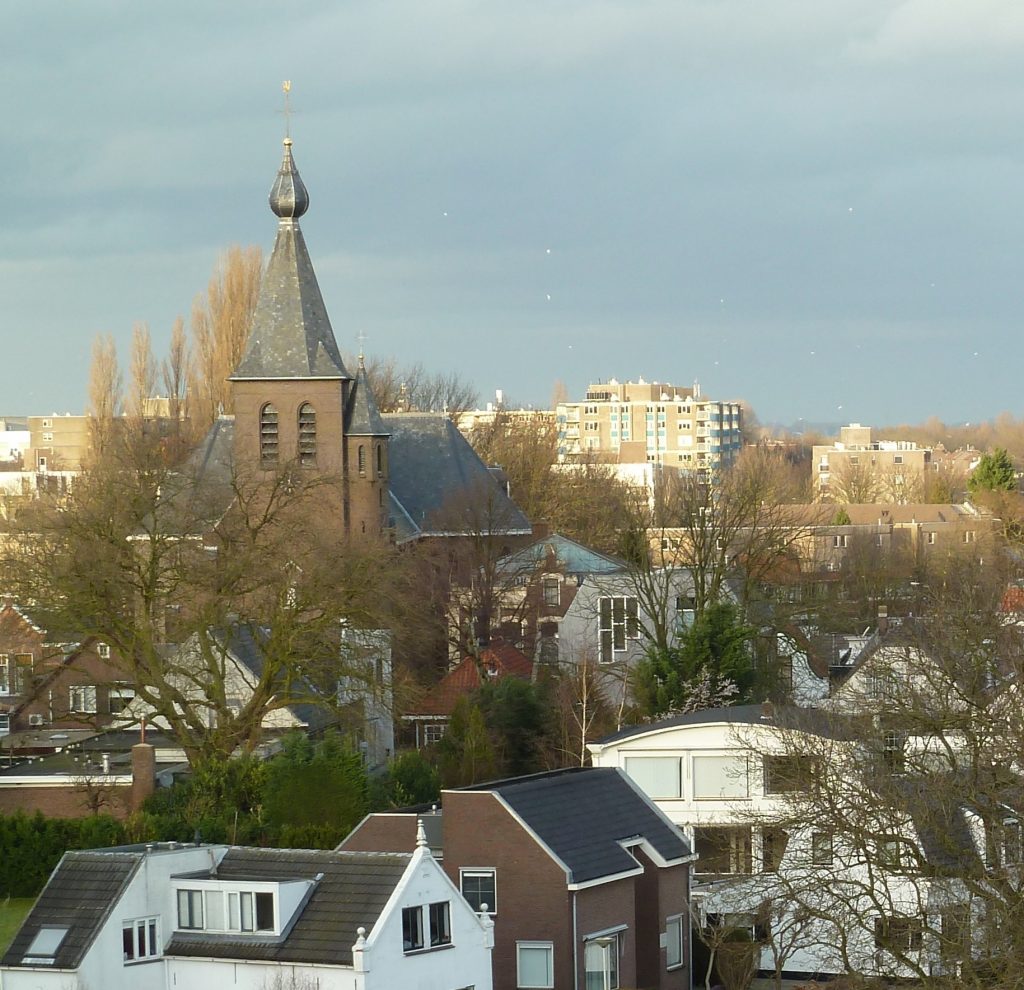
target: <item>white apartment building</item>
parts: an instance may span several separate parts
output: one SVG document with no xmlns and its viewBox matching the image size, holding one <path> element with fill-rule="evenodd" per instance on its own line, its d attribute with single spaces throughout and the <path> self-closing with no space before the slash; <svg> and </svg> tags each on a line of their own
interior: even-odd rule
<svg viewBox="0 0 1024 990">
<path fill-rule="evenodd" d="M 584 401 L 559 403 L 556 409 L 560 462 L 572 462 L 588 456 L 618 464 L 651 464 L 685 470 L 717 470 L 732 464 L 742 445 L 740 403 L 722 402 L 702 397 L 699 384 L 683 388 L 668 383 L 648 382 L 641 378 L 636 382 L 620 382 L 616 380 L 588 385 Z"/>
</svg>

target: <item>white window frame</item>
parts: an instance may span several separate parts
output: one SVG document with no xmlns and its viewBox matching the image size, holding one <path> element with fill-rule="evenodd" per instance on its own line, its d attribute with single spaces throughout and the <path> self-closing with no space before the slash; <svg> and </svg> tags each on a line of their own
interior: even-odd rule
<svg viewBox="0 0 1024 990">
<path fill-rule="evenodd" d="M 111 651 L 109 644 L 100 641 L 97 645 L 97 656 L 101 659 L 110 659 Z"/>
<path fill-rule="evenodd" d="M 402 922 L 402 929 L 403 951 L 407 953 L 420 952 L 427 948 L 427 934 L 425 928 L 423 905 L 411 905 L 402 908 L 401 914 Z M 406 924 L 405 920 L 407 916 L 411 918 L 418 918 L 417 926 L 418 944 L 411 942 L 407 945 L 406 934 Z"/>
<path fill-rule="evenodd" d="M 682 914 L 677 914 L 666 918 L 666 970 L 678 969 L 684 965 L 685 948 L 684 935 L 684 920 L 686 916 Z M 673 948 L 677 949 L 677 958 L 673 961 Z"/>
<path fill-rule="evenodd" d="M 608 979 L 601 981 L 607 984 L 608 990 L 618 990 L 621 986 L 621 974 L 622 932 L 626 929 L 620 929 L 606 933 L 592 935 L 585 937 L 583 945 L 584 979 L 584 988 L 587 982 L 588 969 L 587 952 L 588 948 L 596 948 L 604 951 L 605 961 L 614 960 L 614 970 L 604 969 L 600 970 L 602 976 L 607 973 Z"/>
<path fill-rule="evenodd" d="M 690 759 L 690 770 L 694 801 L 726 801 L 749 800 L 751 793 L 751 778 L 749 754 L 732 752 L 700 752 L 692 755 Z M 726 792 L 715 795 L 697 794 L 697 775 L 698 761 L 710 761 L 708 760 L 729 761 L 737 763 L 737 772 L 742 766 L 742 778 L 738 771 L 735 779 L 738 783 L 741 779 L 745 782 L 744 793 L 736 794 Z"/>
<path fill-rule="evenodd" d="M 433 745 L 439 742 L 444 737 L 447 726 L 443 724 L 433 723 L 424 724 L 423 739 L 423 745 Z"/>
<path fill-rule="evenodd" d="M 460 893 L 472 907 L 473 903 L 466 894 L 464 885 L 466 877 L 489 877 L 491 881 L 491 887 L 493 891 L 492 901 L 487 901 L 487 914 L 493 918 L 497 913 L 497 894 L 496 869 L 487 867 L 461 867 L 460 872 Z M 480 910 L 479 905 L 473 908 L 478 914 Z"/>
<path fill-rule="evenodd" d="M 554 990 L 554 943 L 550 941 L 516 941 L 517 986 L 523 990 Z M 522 953 L 524 949 L 530 951 L 545 951 L 547 955 L 547 982 L 535 983 L 524 982 L 522 974 Z"/>
<path fill-rule="evenodd" d="M 11 694 L 11 683 L 10 658 L 9 654 L 3 653 L 0 656 L 0 695 L 6 696 Z"/>
<path fill-rule="evenodd" d="M 95 685 L 85 684 L 69 685 L 69 713 L 90 714 L 97 714 L 98 709 L 97 700 L 97 689 Z"/>
<path fill-rule="evenodd" d="M 598 654 L 601 663 L 610 663 L 616 660 L 615 654 L 625 654 L 629 649 L 629 642 L 639 640 L 640 636 L 639 609 L 636 597 L 628 595 L 601 595 L 598 600 Z M 622 619 L 617 621 L 615 614 L 617 601 L 622 603 Z M 605 633 L 609 638 L 610 650 L 605 651 L 604 646 Z M 617 638 L 616 633 L 621 631 L 621 646 L 616 646 Z M 608 623 L 606 626 L 604 614 L 607 601 Z"/>
<path fill-rule="evenodd" d="M 280 935 L 281 908 L 276 884 L 249 883 L 245 886 L 220 887 L 206 883 L 193 883 L 175 887 L 175 904 L 177 929 L 184 931 L 206 931 L 222 933 L 267 934 Z M 272 897 L 272 924 L 270 928 L 258 928 L 256 895 L 267 894 Z M 192 909 L 192 895 L 198 895 L 200 907 L 200 922 L 198 926 L 182 926 L 181 907 L 183 894 L 187 895 L 191 916 L 189 920 L 194 920 Z M 220 925 L 211 926 L 208 902 L 219 896 L 221 900 L 216 912 L 220 919 Z M 245 927 L 246 916 L 251 926 Z M 248 896 L 248 911 L 244 908 Z"/>
<path fill-rule="evenodd" d="M 162 946 L 160 938 L 159 921 L 158 915 L 140 918 L 126 919 L 122 921 L 122 952 L 124 965 L 132 965 L 147 962 L 162 955 Z M 125 951 L 124 945 L 125 935 L 130 932 L 132 941 L 132 955 Z M 140 950 L 140 934 L 143 943 L 141 952 Z"/>
</svg>

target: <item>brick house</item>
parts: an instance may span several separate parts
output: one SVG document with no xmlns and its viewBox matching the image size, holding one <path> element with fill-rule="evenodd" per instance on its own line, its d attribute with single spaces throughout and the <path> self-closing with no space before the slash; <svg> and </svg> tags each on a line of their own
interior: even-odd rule
<svg viewBox="0 0 1024 990">
<path fill-rule="evenodd" d="M 403 716 L 403 721 L 412 731 L 415 746 L 419 748 L 438 742 L 444 734 L 457 702 L 478 689 L 487 680 L 512 676 L 528 681 L 533 679 L 534 664 L 519 649 L 499 639 L 479 651 L 479 656 L 466 656 L 443 677 L 441 681 L 413 706 L 413 711 Z"/>
<path fill-rule="evenodd" d="M 444 869 L 474 908 L 487 909 L 495 921 L 494 990 L 567 987 L 656 987 L 660 990 L 681 990 L 689 985 L 689 878 L 693 855 L 683 836 L 625 774 L 616 769 L 572 768 L 442 792 L 440 845 Z M 408 851 L 416 839 L 416 814 L 399 812 L 369 816 L 342 842 L 341 849 L 365 851 Z"/>
</svg>

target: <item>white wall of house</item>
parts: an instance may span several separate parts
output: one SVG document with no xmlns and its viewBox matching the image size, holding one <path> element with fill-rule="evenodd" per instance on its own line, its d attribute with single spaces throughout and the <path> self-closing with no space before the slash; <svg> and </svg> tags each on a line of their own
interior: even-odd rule
<svg viewBox="0 0 1024 990">
<path fill-rule="evenodd" d="M 731 875 L 711 874 L 699 859 L 695 865 L 693 896 L 703 912 L 732 916 L 755 915 L 767 900 L 776 905 L 772 928 L 787 951 L 786 972 L 839 973 L 847 969 L 838 948 L 844 935 L 852 964 L 863 973 L 894 972 L 893 960 L 875 947 L 871 925 L 879 904 L 890 904 L 892 915 L 920 916 L 924 912 L 934 913 L 958 896 L 957 891 L 893 876 L 875 863 L 869 868 L 858 853 L 845 850 L 837 836 L 833 865 L 814 864 L 812 852 L 813 821 L 791 833 L 776 870 L 764 871 L 765 824 L 782 811 L 786 798 L 766 792 L 765 756 L 784 754 L 788 749 L 781 730 L 772 724 L 717 721 L 658 728 L 604 744 L 590 744 L 594 765 L 620 767 L 648 793 L 663 812 L 693 840 L 696 829 L 722 827 L 750 828 L 750 866 Z M 805 902 L 814 898 L 822 915 L 836 919 L 797 922 L 792 910 L 792 890 L 799 890 Z M 771 946 L 762 950 L 761 968 L 773 969 Z M 900 834 L 910 842 L 918 839 L 909 822 Z M 864 893 L 873 887 L 878 896 L 876 904 Z M 837 760 L 847 744 L 839 743 L 836 749 Z"/>
<path fill-rule="evenodd" d="M 3 990 L 65 990 L 76 987 L 98 990 L 165 990 L 164 960 L 161 954 L 150 961 L 128 962 L 124 960 L 122 933 L 124 922 L 154 917 L 158 919 L 157 936 L 161 951 L 169 940 L 177 923 L 175 906 L 171 892 L 170 878 L 173 874 L 207 869 L 219 861 L 226 847 L 186 847 L 175 850 L 159 848 L 146 856 L 98 933 L 76 972 L 56 971 L 48 967 L 29 969 L 5 969 L 2 974 Z"/>
</svg>

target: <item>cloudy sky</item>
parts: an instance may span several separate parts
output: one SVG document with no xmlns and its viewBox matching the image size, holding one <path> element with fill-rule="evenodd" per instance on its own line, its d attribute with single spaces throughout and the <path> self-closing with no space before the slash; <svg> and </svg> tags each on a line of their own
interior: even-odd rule
<svg viewBox="0 0 1024 990">
<path fill-rule="evenodd" d="M 0 12 L 5 217 L 0 227 L 0 414 L 81 410 L 92 338 L 107 331 L 126 344 L 134 321 L 147 321 L 160 348 L 230 243 L 272 245 L 276 223 L 265 203 L 281 155 L 281 79 L 293 80 L 295 158 L 313 200 L 303 226 L 340 345 L 351 352 L 362 332 L 367 350 L 462 373 L 486 396 L 499 386 L 514 400 L 546 405 L 558 379 L 577 397 L 588 382 L 612 377 L 701 383 L 708 396 L 747 399 L 764 421 L 978 419 L 1021 408 L 1021 244 L 1024 234 L 1024 3 L 1008 0 L 287 0 L 133 2 L 36 0 Z"/>
</svg>

